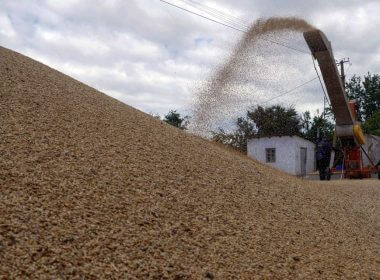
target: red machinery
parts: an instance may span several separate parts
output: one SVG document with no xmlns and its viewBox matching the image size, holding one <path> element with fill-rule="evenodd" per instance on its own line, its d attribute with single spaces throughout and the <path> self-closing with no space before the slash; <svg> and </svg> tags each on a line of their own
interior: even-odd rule
<svg viewBox="0 0 380 280">
<path fill-rule="evenodd" d="M 341 141 L 343 149 L 343 162 L 342 166 L 345 178 L 370 178 L 372 173 L 376 173 L 377 169 L 371 161 L 371 166 L 363 166 L 363 153 L 370 159 L 362 146 L 365 142 L 365 138 L 360 126 L 356 119 L 355 101 L 348 101 L 341 78 L 339 74 L 332 50 L 331 44 L 321 30 L 312 30 L 303 33 L 305 39 L 313 56 L 318 62 L 320 68 L 336 121 L 336 125 L 335 129 L 336 135 Z"/>
</svg>

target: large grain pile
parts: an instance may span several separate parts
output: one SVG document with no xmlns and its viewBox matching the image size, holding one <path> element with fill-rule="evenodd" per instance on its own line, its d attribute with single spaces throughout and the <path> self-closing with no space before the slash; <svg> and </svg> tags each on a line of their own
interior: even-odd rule
<svg viewBox="0 0 380 280">
<path fill-rule="evenodd" d="M 335 279 L 339 278 L 378 279 L 380 275 L 379 189 L 376 185 L 344 192 L 340 186 L 320 186 L 292 178 L 249 159 L 162 123 L 143 113 L 113 99 L 44 65 L 4 48 L 0 48 L 0 270 L 0 279 L 197 279 L 308 278 Z"/>
</svg>

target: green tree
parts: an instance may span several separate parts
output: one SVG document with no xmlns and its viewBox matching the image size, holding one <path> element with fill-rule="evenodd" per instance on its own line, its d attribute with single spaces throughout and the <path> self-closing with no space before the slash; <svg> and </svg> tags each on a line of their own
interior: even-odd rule
<svg viewBox="0 0 380 280">
<path fill-rule="evenodd" d="M 246 116 L 238 118 L 235 123 L 235 129 L 230 133 L 224 132 L 226 131 L 220 128 L 217 132 L 212 132 L 212 140 L 228 145 L 245 153 L 247 152 L 247 141 L 252 138 L 257 137 L 286 136 L 301 135 L 301 129 L 300 118 L 294 108 L 287 108 L 277 105 L 265 108 L 260 106 L 247 111 Z"/>
<path fill-rule="evenodd" d="M 301 135 L 301 120 L 299 116 L 294 108 L 286 108 L 279 105 L 264 108 L 266 107 L 259 106 L 252 111 L 249 111 L 247 114 L 248 118 L 252 120 L 255 124 L 257 130 L 256 137 L 286 136 Z"/>
<path fill-rule="evenodd" d="M 365 112 L 363 106 L 364 102 L 365 90 L 362 84 L 362 78 L 355 75 L 351 77 L 351 79 L 346 84 L 346 90 L 347 96 L 350 100 L 354 99 L 356 100 L 357 110 L 356 112 L 358 121 L 362 121 L 364 118 Z"/>
<path fill-rule="evenodd" d="M 371 117 L 366 120 L 363 126 L 365 132 L 369 134 L 380 136 L 380 110 L 379 110 L 374 113 L 373 113 Z"/>
<path fill-rule="evenodd" d="M 355 75 L 346 83 L 346 89 L 347 95 L 349 99 L 355 99 L 358 107 L 357 112 L 358 120 L 363 122 L 370 118 L 380 107 L 380 75 L 376 74 L 371 74 L 369 73 L 362 78 Z"/>
<path fill-rule="evenodd" d="M 185 116 L 183 117 L 175 110 L 170 110 L 164 117 L 163 121 L 164 121 L 169 124 L 179 128 L 182 129 L 187 129 L 187 127 L 189 123 L 189 116 Z"/>
<path fill-rule="evenodd" d="M 365 120 L 366 120 L 370 118 L 379 110 L 380 106 L 380 75 L 376 74 L 372 76 L 369 72 L 368 75 L 364 77 L 363 85 L 366 93 L 364 97 L 364 102 L 363 107 L 365 116 Z"/>
<path fill-rule="evenodd" d="M 326 136 L 332 139 L 334 130 L 334 126 L 327 114 L 321 114 L 317 113 L 313 118 L 308 110 L 300 115 L 292 107 L 288 108 L 277 105 L 269 107 L 263 107 L 259 106 L 251 110 L 247 111 L 246 116 L 238 118 L 235 123 L 235 129 L 230 134 L 221 128 L 216 132 L 212 132 L 212 139 L 217 142 L 227 145 L 246 153 L 247 149 L 247 141 L 252 138 L 259 137 L 288 136 L 292 136 L 297 135 L 316 143 L 318 139 L 318 134 Z"/>
<path fill-rule="evenodd" d="M 302 129 L 302 134 L 303 138 L 315 143 L 318 141 L 318 130 L 320 136 L 325 136 L 332 140 L 334 131 L 334 125 L 330 120 L 330 119 L 325 117 L 323 114 L 319 115 L 318 114 L 311 119 L 310 113 L 311 112 L 307 111 L 302 115 L 301 121 Z"/>
<path fill-rule="evenodd" d="M 301 123 L 301 129 L 302 133 L 305 133 L 310 130 L 312 123 L 311 116 L 309 111 L 307 111 L 301 114 L 301 116 L 300 125 Z"/>
<path fill-rule="evenodd" d="M 235 121 L 236 128 L 233 132 L 229 133 L 225 132 L 221 127 L 217 132 L 212 132 L 212 140 L 229 146 L 238 150 L 244 153 L 248 152 L 247 151 L 247 143 L 248 139 L 254 137 L 256 131 L 255 126 L 247 117 L 240 117 Z"/>
</svg>

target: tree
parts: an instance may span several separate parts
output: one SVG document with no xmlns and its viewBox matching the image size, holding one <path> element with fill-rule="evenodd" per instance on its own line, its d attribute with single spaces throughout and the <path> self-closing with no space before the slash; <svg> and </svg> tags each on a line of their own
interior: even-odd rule
<svg viewBox="0 0 380 280">
<path fill-rule="evenodd" d="M 357 109 L 356 113 L 358 121 L 362 121 L 363 119 L 365 114 L 363 106 L 364 102 L 365 91 L 362 85 L 362 81 L 360 77 L 359 77 L 355 75 L 354 76 L 353 75 L 347 84 L 346 82 L 346 91 L 348 99 L 352 100 L 352 99 L 356 100 Z"/>
<path fill-rule="evenodd" d="M 189 123 L 189 116 L 187 116 L 181 117 L 180 113 L 179 113 L 175 110 L 170 110 L 164 117 L 163 121 L 164 121 L 169 124 L 179 128 L 182 129 L 187 129 L 187 127 Z"/>
<path fill-rule="evenodd" d="M 380 136 L 380 110 L 379 110 L 374 113 L 373 113 L 371 117 L 366 120 L 363 126 L 365 132 L 369 134 Z"/>
<path fill-rule="evenodd" d="M 247 141 L 255 135 L 255 127 L 251 120 L 245 117 L 240 117 L 235 121 L 236 128 L 233 132 L 229 133 L 225 132 L 221 127 L 217 132 L 212 132 L 212 140 L 229 146 L 238 150 L 244 153 L 248 152 L 247 151 Z"/>
<path fill-rule="evenodd" d="M 265 108 L 261 106 L 259 106 L 252 111 L 249 111 L 247 114 L 248 118 L 252 120 L 255 124 L 257 131 L 255 137 L 287 136 L 301 135 L 301 120 L 299 116 L 294 108 L 286 108 L 279 105 L 269 107 Z"/>
<path fill-rule="evenodd" d="M 362 78 L 355 75 L 346 83 L 346 89 L 347 95 L 349 99 L 355 99 L 358 107 L 357 112 L 358 120 L 363 122 L 372 117 L 372 116 L 380 107 L 380 75 L 376 74 L 372 75 L 369 73 Z"/>
<path fill-rule="evenodd" d="M 323 114 L 319 115 L 318 114 L 311 119 L 310 113 L 311 112 L 307 111 L 302 115 L 301 121 L 302 129 L 302 134 L 303 138 L 315 143 L 318 141 L 318 130 L 319 132 L 319 136 L 325 136 L 332 140 L 334 131 L 334 124 L 328 119 L 330 118 L 326 118 Z"/>
<path fill-rule="evenodd" d="M 307 112 L 302 113 L 300 122 L 301 124 L 301 130 L 304 134 L 305 133 L 310 130 L 312 124 L 311 120 L 311 116 L 309 111 L 305 111 Z"/>
<path fill-rule="evenodd" d="M 230 133 L 226 133 L 223 129 L 219 128 L 218 132 L 212 132 L 212 140 L 228 145 L 245 153 L 247 152 L 247 141 L 252 138 L 257 137 L 286 136 L 301 135 L 301 129 L 300 118 L 294 108 L 286 108 L 278 105 L 266 108 L 259 106 L 250 110 L 248 110 L 245 117 L 240 117 L 235 121 L 236 129 Z"/>
<path fill-rule="evenodd" d="M 364 77 L 363 85 L 366 93 L 364 97 L 364 102 L 363 107 L 365 116 L 365 120 L 371 118 L 376 111 L 379 110 L 380 106 L 380 77 L 378 74 L 372 75 L 369 72 L 368 75 Z"/>
</svg>

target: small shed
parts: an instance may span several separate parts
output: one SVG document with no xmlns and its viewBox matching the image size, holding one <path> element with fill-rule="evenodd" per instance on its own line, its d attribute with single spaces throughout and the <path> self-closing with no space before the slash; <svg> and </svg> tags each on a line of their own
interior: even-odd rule
<svg viewBox="0 0 380 280">
<path fill-rule="evenodd" d="M 315 148 L 316 148 L 315 144 L 307 140 L 297 136 L 283 136 L 279 137 L 266 137 L 250 139 L 247 144 L 247 152 L 248 156 L 259 161 L 285 172 L 295 175 L 304 176 L 308 173 L 315 171 L 316 169 Z"/>
</svg>

